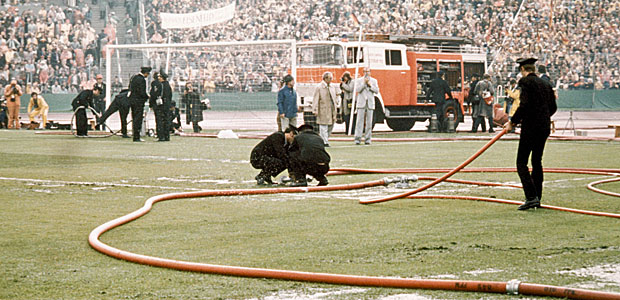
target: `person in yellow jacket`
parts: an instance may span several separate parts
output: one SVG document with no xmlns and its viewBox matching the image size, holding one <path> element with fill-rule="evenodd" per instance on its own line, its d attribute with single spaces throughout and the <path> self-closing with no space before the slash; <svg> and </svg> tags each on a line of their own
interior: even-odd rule
<svg viewBox="0 0 620 300">
<path fill-rule="evenodd" d="M 507 97 L 504 103 L 505 104 L 504 111 L 511 117 L 513 116 L 520 103 L 519 98 L 520 100 L 520 90 L 517 85 L 517 81 L 515 79 L 511 79 L 510 81 L 510 85 L 506 88 L 506 93 Z"/>
<path fill-rule="evenodd" d="M 41 127 L 44 128 L 47 123 L 47 118 L 49 107 L 43 97 L 39 96 L 37 92 L 35 91 L 31 93 L 31 98 L 29 102 L 27 110 L 31 124 L 35 123 L 35 117 L 40 115 L 42 119 Z"/>
</svg>

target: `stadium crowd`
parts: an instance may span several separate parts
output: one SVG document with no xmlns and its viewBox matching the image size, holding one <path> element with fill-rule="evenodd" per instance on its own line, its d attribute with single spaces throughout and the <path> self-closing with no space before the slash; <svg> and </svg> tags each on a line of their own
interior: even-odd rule
<svg viewBox="0 0 620 300">
<path fill-rule="evenodd" d="M 15 78 L 26 88 L 26 92 L 37 91 L 44 93 L 75 93 L 91 86 L 95 81 L 95 77 L 100 71 L 100 60 L 104 52 L 103 46 L 109 41 L 115 40 L 115 27 L 110 23 L 98 33 L 91 25 L 92 14 L 88 3 L 82 2 L 74 6 L 40 5 L 20 5 L 10 6 L 5 10 L 0 12 L 0 85 L 5 86 L 11 78 Z"/>
<path fill-rule="evenodd" d="M 541 58 L 540 63 L 546 65 L 560 88 L 620 88 L 620 28 L 617 21 L 620 17 L 620 2 L 612 0 L 568 0 L 552 2 L 539 0 L 525 2 L 521 9 L 522 0 L 476 0 L 464 1 L 452 0 L 362 1 L 358 0 L 330 1 L 299 0 L 286 2 L 273 0 L 263 1 L 237 1 L 236 16 L 233 20 L 196 30 L 173 30 L 172 42 L 284 39 L 301 39 L 322 40 L 348 32 L 355 32 L 356 28 L 351 21 L 351 14 L 355 14 L 362 22 L 366 20 L 366 32 L 397 34 L 417 34 L 463 36 L 471 38 L 478 46 L 484 47 L 495 61 L 494 68 L 502 80 L 508 80 L 517 73 L 515 61 L 520 56 L 535 56 Z M 194 7 L 215 8 L 225 6 L 230 1 L 214 0 L 158 0 L 147 3 L 147 36 L 156 36 L 157 41 L 167 40 L 167 32 L 160 29 L 159 12 L 186 13 L 195 11 Z M 518 10 L 520 12 L 511 30 L 509 29 Z"/>
<path fill-rule="evenodd" d="M 146 37 L 149 42 L 160 43 L 167 41 L 171 32 L 171 42 L 226 41 L 292 39 L 324 40 L 332 36 L 357 32 L 350 15 L 355 14 L 366 27 L 366 32 L 397 34 L 451 35 L 469 37 L 477 45 L 487 50 L 497 77 L 504 82 L 516 75 L 515 59 L 522 56 L 537 56 L 561 88 L 620 88 L 620 2 L 612 0 L 567 0 L 553 2 L 538 0 L 523 2 L 516 0 L 449 0 L 363 1 L 357 0 L 329 1 L 296 0 L 292 1 L 258 0 L 236 1 L 235 19 L 196 30 L 161 30 L 160 12 L 187 13 L 202 9 L 218 8 L 228 4 L 231 0 L 145 0 Z M 114 15 L 108 16 L 106 27 L 98 33 L 91 25 L 91 11 L 88 2 L 71 0 L 68 6 L 51 6 L 20 10 L 20 5 L 10 6 L 0 13 L 0 84 L 6 84 L 10 78 L 16 78 L 29 90 L 33 88 L 46 92 L 61 93 L 75 93 L 93 84 L 95 75 L 100 73 L 103 46 L 116 38 L 116 23 L 123 22 L 137 34 L 120 41 L 126 43 L 138 42 L 137 0 L 124 0 L 127 13 L 123 20 L 118 20 Z M 273 89 L 277 79 L 282 78 L 286 71 L 284 67 L 288 59 L 286 51 L 249 53 L 238 51 L 216 53 L 175 53 L 170 66 L 171 83 L 180 88 L 184 81 L 200 78 L 204 91 L 221 90 L 261 91 Z M 164 54 L 153 52 L 150 60 L 154 70 L 162 69 L 166 59 Z M 509 31 L 517 10 L 520 14 Z"/>
</svg>

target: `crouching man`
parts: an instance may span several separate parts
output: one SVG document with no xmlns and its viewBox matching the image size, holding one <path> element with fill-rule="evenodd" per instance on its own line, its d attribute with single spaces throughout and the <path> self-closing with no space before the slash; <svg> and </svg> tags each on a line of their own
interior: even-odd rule
<svg viewBox="0 0 620 300">
<path fill-rule="evenodd" d="M 292 186 L 307 186 L 306 175 L 310 175 L 318 181 L 318 186 L 324 186 L 329 183 L 325 175 L 330 170 L 329 163 L 331 158 L 325 149 L 325 144 L 323 138 L 313 131 L 313 126 L 305 124 L 298 128 L 299 133 L 293 140 L 290 151 L 289 172 L 293 180 Z"/>
<path fill-rule="evenodd" d="M 287 169 L 289 158 L 287 153 L 297 133 L 296 127 L 289 127 L 283 132 L 278 131 L 268 136 L 253 148 L 250 158 L 251 165 L 256 169 L 260 169 L 262 171 L 255 177 L 258 185 L 262 185 L 273 184 L 271 177 L 275 178 L 278 174 Z"/>
</svg>

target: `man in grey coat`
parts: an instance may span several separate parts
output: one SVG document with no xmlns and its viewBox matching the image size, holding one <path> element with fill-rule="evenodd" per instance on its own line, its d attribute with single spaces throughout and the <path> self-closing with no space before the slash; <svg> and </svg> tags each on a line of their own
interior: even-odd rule
<svg viewBox="0 0 620 300">
<path fill-rule="evenodd" d="M 485 98 L 493 97 L 495 88 L 491 82 L 491 78 L 489 74 L 484 74 L 482 81 L 478 82 L 475 88 L 474 93 L 480 96 L 481 100 L 479 105 L 475 109 L 479 110 L 473 112 L 474 115 L 478 115 L 478 118 L 474 120 L 474 128 L 477 128 L 477 125 L 484 121 L 485 116 L 488 121 L 489 128 L 488 133 L 494 133 L 493 124 L 493 100 L 489 103 L 485 102 Z"/>
<path fill-rule="evenodd" d="M 355 106 L 357 115 L 355 129 L 355 144 L 359 146 L 363 133 L 366 145 L 371 144 L 371 140 L 373 121 L 373 116 L 375 107 L 375 103 L 374 99 L 376 94 L 379 94 L 378 81 L 370 76 L 370 68 L 364 68 L 364 77 L 357 79 L 355 86 L 356 93 L 358 93 Z"/>
<path fill-rule="evenodd" d="M 316 117 L 316 121 L 319 127 L 319 133 L 324 142 L 325 146 L 329 147 L 329 137 L 333 129 L 333 126 L 336 121 L 336 110 L 338 99 L 336 91 L 336 86 L 331 83 L 333 76 L 331 72 L 325 72 L 323 75 L 323 80 L 318 85 L 314 93 L 312 105 L 312 110 Z"/>
</svg>

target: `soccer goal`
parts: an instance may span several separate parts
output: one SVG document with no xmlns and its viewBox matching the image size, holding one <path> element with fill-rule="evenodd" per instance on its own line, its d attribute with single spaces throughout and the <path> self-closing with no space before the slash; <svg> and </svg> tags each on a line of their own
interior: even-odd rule
<svg viewBox="0 0 620 300">
<path fill-rule="evenodd" d="M 209 101 L 211 109 L 203 112 L 204 121 L 200 122 L 202 129 L 219 129 L 273 131 L 277 130 L 277 92 L 280 88 L 282 78 L 287 74 L 296 74 L 296 42 L 292 40 L 273 40 L 271 41 L 249 41 L 227 42 L 161 44 L 142 44 L 108 45 L 106 53 L 106 82 L 109 87 L 106 92 L 106 98 L 109 104 L 120 87 L 127 88 L 131 76 L 138 73 L 141 66 L 149 66 L 153 69 L 147 81 L 150 89 L 153 73 L 163 71 L 169 76 L 168 80 L 173 90 L 173 100 L 181 110 L 181 119 L 185 124 L 185 111 L 186 105 L 182 100 L 187 84 L 191 84 L 203 102 Z M 113 84 L 116 80 L 122 83 L 116 84 L 117 88 L 113 90 Z"/>
</svg>

